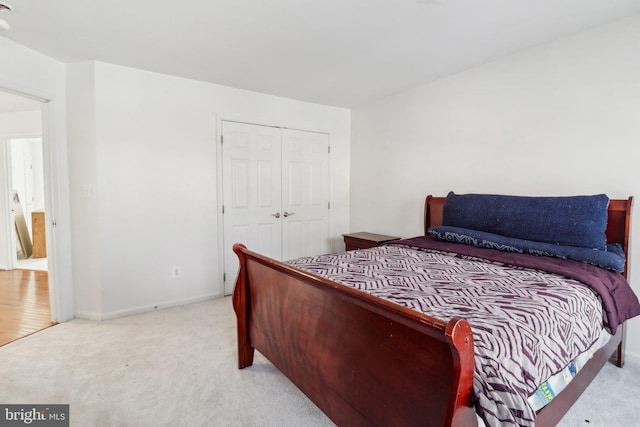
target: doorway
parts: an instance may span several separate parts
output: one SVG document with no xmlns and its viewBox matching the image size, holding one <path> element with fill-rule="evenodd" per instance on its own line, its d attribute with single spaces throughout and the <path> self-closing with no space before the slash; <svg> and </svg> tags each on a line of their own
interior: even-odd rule
<svg viewBox="0 0 640 427">
<path fill-rule="evenodd" d="M 22 268 L 26 268 L 24 262 L 32 257 L 32 247 L 35 238 L 37 246 L 36 257 L 46 258 L 46 222 L 41 220 L 34 229 L 34 215 L 38 217 L 44 215 L 45 199 L 45 186 L 43 152 L 43 103 L 27 97 L 0 90 L 0 166 L 3 172 L 0 176 L 0 257 L 0 269 L 11 270 L 18 268 L 18 259 Z M 39 269 L 43 269 L 44 261 L 38 261 Z"/>
<path fill-rule="evenodd" d="M 47 223 L 44 218 L 45 196 L 45 180 L 43 156 L 43 136 L 42 102 L 8 92 L 0 91 L 0 167 L 3 172 L 0 176 L 0 268 L 0 293 L 6 303 L 0 313 L 0 327 L 4 334 L 16 339 L 47 327 L 51 325 L 50 295 L 49 291 L 46 236 Z"/>
</svg>

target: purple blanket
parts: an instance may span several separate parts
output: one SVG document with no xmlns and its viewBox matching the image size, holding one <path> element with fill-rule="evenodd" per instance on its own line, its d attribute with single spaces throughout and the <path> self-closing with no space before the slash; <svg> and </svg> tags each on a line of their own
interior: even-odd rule
<svg viewBox="0 0 640 427">
<path fill-rule="evenodd" d="M 605 325 L 611 334 L 615 334 L 618 326 L 627 320 L 640 314 L 640 304 L 637 297 L 626 280 L 621 274 L 606 270 L 592 265 L 569 260 L 508 252 L 443 241 L 421 236 L 414 238 L 391 242 L 389 244 L 401 244 L 425 249 L 429 249 L 469 256 L 520 267 L 529 268 L 558 274 L 576 280 L 587 285 L 599 295 L 605 311 Z"/>
</svg>

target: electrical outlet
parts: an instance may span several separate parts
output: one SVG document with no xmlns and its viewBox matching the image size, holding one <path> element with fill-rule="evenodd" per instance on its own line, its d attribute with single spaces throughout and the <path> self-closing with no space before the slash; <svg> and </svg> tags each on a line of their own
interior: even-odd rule
<svg viewBox="0 0 640 427">
<path fill-rule="evenodd" d="M 173 266 L 171 276 L 172 274 L 172 278 L 180 278 L 182 273 L 182 267 L 180 266 Z"/>
</svg>

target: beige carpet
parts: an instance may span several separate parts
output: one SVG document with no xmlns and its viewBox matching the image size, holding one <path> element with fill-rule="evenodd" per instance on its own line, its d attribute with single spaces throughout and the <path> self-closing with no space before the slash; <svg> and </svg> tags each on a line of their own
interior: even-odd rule
<svg viewBox="0 0 640 427">
<path fill-rule="evenodd" d="M 0 403 L 69 403 L 71 426 L 325 426 L 333 424 L 306 397 L 258 353 L 253 368 L 237 370 L 235 327 L 235 318 L 229 297 L 201 303 L 103 322 L 76 320 L 58 325 L 0 348 Z"/>
<path fill-rule="evenodd" d="M 71 426 L 333 426 L 327 417 L 257 352 L 254 366 L 243 370 L 237 370 L 236 356 L 235 319 L 229 298 L 211 301 L 103 322 L 76 320 L 58 325 L 0 348 L 0 403 L 40 404 L 69 403 Z M 640 425 L 640 405 L 636 404 L 640 391 L 640 365 L 630 362 L 623 370 L 608 365 L 583 397 L 562 422 L 562 426 L 600 426 L 607 427 Z"/>
</svg>

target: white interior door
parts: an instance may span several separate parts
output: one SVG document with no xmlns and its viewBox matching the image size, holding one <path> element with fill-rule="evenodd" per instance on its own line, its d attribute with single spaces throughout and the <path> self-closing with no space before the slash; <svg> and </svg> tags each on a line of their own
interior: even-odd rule
<svg viewBox="0 0 640 427">
<path fill-rule="evenodd" d="M 225 275 L 225 295 L 232 292 L 238 269 L 238 261 L 232 250 L 233 244 L 242 243 L 252 250 L 276 259 L 282 259 L 281 182 L 281 133 L 279 128 L 223 121 L 222 126 L 223 187 L 224 231 L 223 235 Z"/>
<path fill-rule="evenodd" d="M 282 164 L 283 258 L 286 260 L 327 253 L 329 249 L 329 166 L 328 162 L 329 140 L 328 134 L 288 129 L 282 129 Z"/>
<path fill-rule="evenodd" d="M 35 159 L 38 155 L 42 158 L 42 146 L 41 139 L 35 138 L 15 138 L 9 140 L 11 156 L 12 169 L 12 178 L 13 190 L 18 193 L 22 208 L 30 235 L 32 235 L 31 213 L 35 210 L 44 208 L 44 203 L 38 204 L 36 197 L 36 192 L 43 191 L 44 186 L 43 177 L 37 180 L 36 175 L 43 175 L 34 167 Z"/>
</svg>

